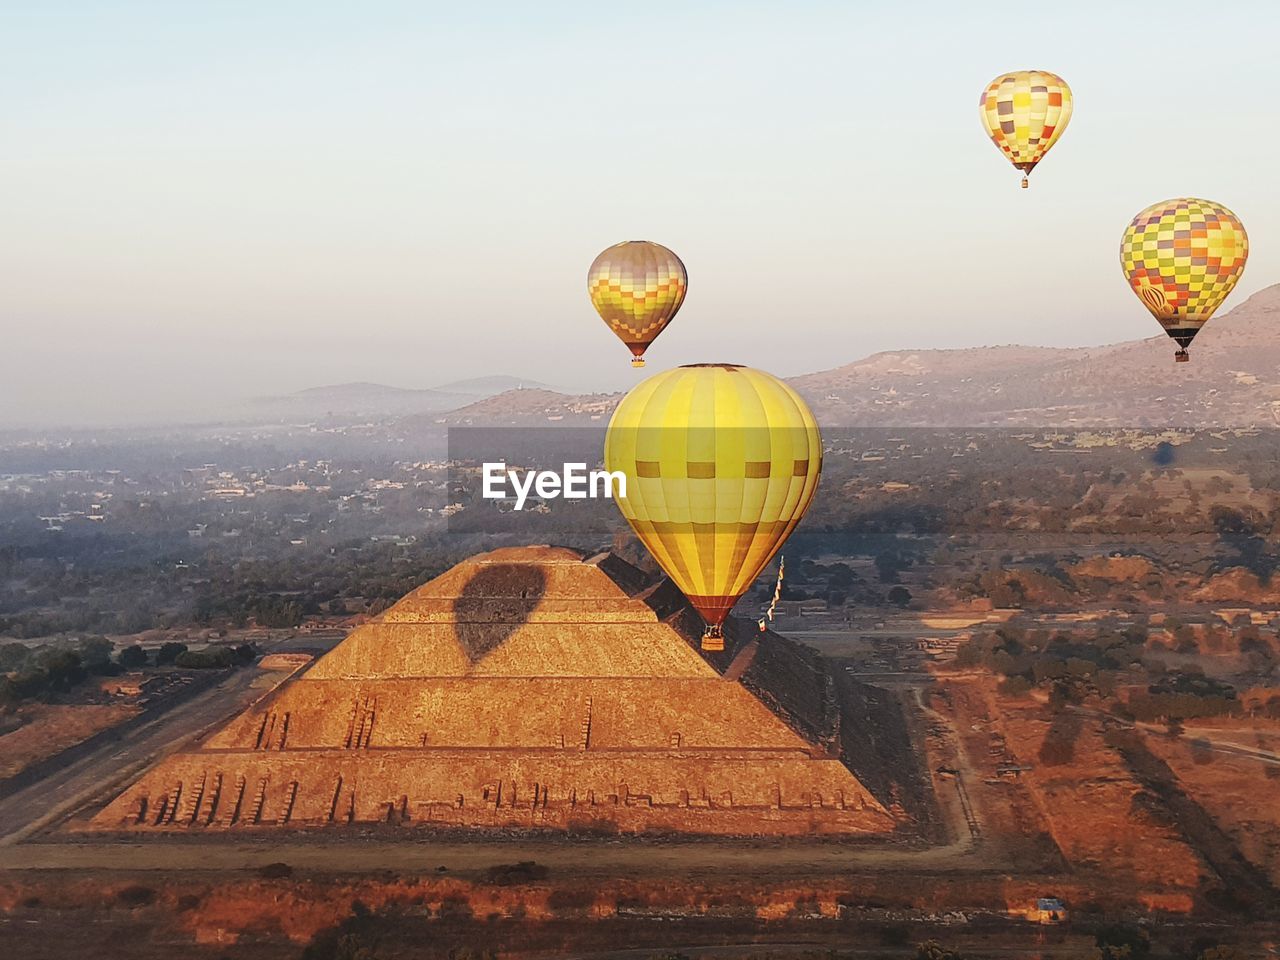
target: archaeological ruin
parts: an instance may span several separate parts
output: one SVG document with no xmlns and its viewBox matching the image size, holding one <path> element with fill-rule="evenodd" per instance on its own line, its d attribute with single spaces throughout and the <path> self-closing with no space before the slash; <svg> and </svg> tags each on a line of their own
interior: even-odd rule
<svg viewBox="0 0 1280 960">
<path fill-rule="evenodd" d="M 838 671 L 801 645 L 743 621 L 728 622 L 724 652 L 700 651 L 701 621 L 670 582 L 652 579 L 611 553 L 586 558 L 569 548 L 522 546 L 475 556 L 419 587 L 199 745 L 161 760 L 93 818 L 88 830 L 140 832 L 327 828 L 375 822 L 418 828 L 697 833 L 721 835 L 886 833 L 907 821 L 889 768 L 870 745 L 868 703 Z"/>
</svg>

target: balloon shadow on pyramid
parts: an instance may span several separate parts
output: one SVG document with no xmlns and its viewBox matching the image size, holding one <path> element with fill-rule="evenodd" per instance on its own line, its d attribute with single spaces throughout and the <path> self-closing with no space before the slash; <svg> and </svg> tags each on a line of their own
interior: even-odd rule
<svg viewBox="0 0 1280 960">
<path fill-rule="evenodd" d="M 473 667 L 497 649 L 528 620 L 545 595 L 547 579 L 543 570 L 536 565 L 508 563 L 482 566 L 465 584 L 452 605 L 454 632 L 459 645 Z"/>
</svg>

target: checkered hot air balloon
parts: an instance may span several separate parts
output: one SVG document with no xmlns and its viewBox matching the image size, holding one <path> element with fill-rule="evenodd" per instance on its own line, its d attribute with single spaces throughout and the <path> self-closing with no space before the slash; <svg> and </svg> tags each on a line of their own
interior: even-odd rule
<svg viewBox="0 0 1280 960">
<path fill-rule="evenodd" d="M 1061 77 L 1047 71 L 1029 70 L 1011 72 L 998 77 L 988 84 L 980 98 L 980 117 L 989 137 L 1019 171 L 1023 171 L 1022 188 L 1028 187 L 1030 173 L 1065 131 L 1072 113 L 1073 99 L 1070 88 Z"/>
<path fill-rule="evenodd" d="M 632 352 L 632 366 L 644 366 L 643 355 L 648 346 L 667 326 L 680 308 L 687 290 L 687 273 L 681 260 L 667 247 L 648 241 L 628 241 L 606 248 L 592 263 L 588 276 L 588 292 L 595 309 L 610 328 Z"/>
<path fill-rule="evenodd" d="M 1179 348 L 1174 357 L 1179 363 L 1189 360 L 1187 346 L 1230 293 L 1243 272 L 1248 256 L 1248 238 L 1242 223 L 1228 208 L 1211 201 L 1193 198 L 1179 198 L 1159 202 L 1141 211 L 1124 231 L 1120 248 L 1121 266 L 1133 290 Z"/>
<path fill-rule="evenodd" d="M 823 446 L 816 421 L 806 404 L 790 387 L 768 373 L 731 364 L 701 364 L 676 368 L 649 378 L 629 392 L 614 413 L 607 432 L 604 455 L 607 470 L 622 471 L 626 478 L 625 496 L 615 487 L 615 499 L 634 532 L 706 621 L 703 650 L 724 650 L 722 624 L 733 606 L 770 561 L 807 510 L 819 483 Z"/>
</svg>

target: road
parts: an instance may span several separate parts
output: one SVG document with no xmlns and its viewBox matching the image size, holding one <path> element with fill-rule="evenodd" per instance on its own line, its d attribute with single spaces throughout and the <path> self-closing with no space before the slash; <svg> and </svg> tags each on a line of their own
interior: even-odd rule
<svg viewBox="0 0 1280 960">
<path fill-rule="evenodd" d="M 515 837 L 507 840 L 436 837 L 426 832 L 384 831 L 374 828 L 343 836 L 334 832 L 204 836 L 106 840 L 60 837 L 54 842 L 31 842 L 0 848 L 0 870 L 59 870 L 199 872 L 241 871 L 283 861 L 297 870 L 331 874 L 375 873 L 386 870 L 419 873 L 445 867 L 449 875 L 473 876 L 495 865 L 531 860 L 550 868 L 559 877 L 641 878 L 658 876 L 692 878 L 812 879 L 862 873 L 1001 877 L 1010 874 L 1010 864 L 995 857 L 974 856 L 966 834 L 964 846 L 922 847 L 890 840 L 843 842 L 837 839 L 782 838 L 774 840 L 648 840 L 628 837 L 622 840 Z"/>
<path fill-rule="evenodd" d="M 284 679 L 285 673 L 269 674 L 252 667 L 232 672 L 227 678 L 148 720 L 147 715 L 123 725 L 118 738 L 110 738 L 101 747 L 36 782 L 0 800 L 0 866 L 6 866 L 15 843 L 94 800 L 110 798 L 157 759 L 183 748 L 240 712 L 274 686 L 253 685 L 260 678 Z"/>
</svg>

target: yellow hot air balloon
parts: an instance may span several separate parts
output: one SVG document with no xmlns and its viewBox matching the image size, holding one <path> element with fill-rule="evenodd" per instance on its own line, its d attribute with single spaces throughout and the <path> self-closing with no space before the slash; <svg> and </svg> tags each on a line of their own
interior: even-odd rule
<svg viewBox="0 0 1280 960">
<path fill-rule="evenodd" d="M 1028 175 L 1065 131 L 1072 113 L 1073 99 L 1070 88 L 1061 77 L 1047 71 L 1029 70 L 1004 74 L 990 82 L 980 97 L 980 115 L 986 131 L 995 144 L 1023 174 L 1022 187 L 1029 187 Z"/>
<path fill-rule="evenodd" d="M 600 253 L 590 267 L 588 278 L 588 291 L 593 305 L 601 317 L 632 352 L 632 366 L 644 366 L 643 355 L 648 346 L 667 326 L 680 308 L 687 289 L 687 272 L 681 260 L 667 247 L 648 241 L 627 241 L 610 247 Z"/>
<path fill-rule="evenodd" d="M 1124 231 L 1120 249 L 1121 266 L 1134 291 L 1180 349 L 1174 355 L 1179 363 L 1190 359 L 1186 348 L 1234 287 L 1244 269 L 1248 254 L 1248 238 L 1241 221 L 1228 209 L 1207 199 L 1179 198 L 1160 202 L 1141 211 Z"/>
<path fill-rule="evenodd" d="M 802 399 L 788 386 L 768 373 L 731 364 L 699 364 L 672 369 L 649 378 L 629 392 L 612 416 L 605 442 L 605 466 L 626 476 L 625 496 L 615 487 L 615 497 L 625 518 L 668 576 L 682 590 L 707 623 L 702 649 L 723 650 L 722 624 L 730 609 L 758 576 L 803 516 L 818 486 L 823 448 L 816 420 Z"/>
</svg>

